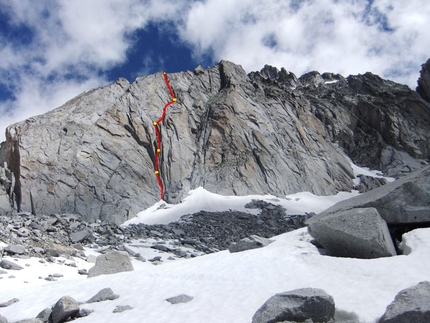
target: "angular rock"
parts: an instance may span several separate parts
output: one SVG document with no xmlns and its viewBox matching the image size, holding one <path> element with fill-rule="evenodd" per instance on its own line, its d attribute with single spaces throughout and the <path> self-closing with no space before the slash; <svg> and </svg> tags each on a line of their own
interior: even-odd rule
<svg viewBox="0 0 430 323">
<path fill-rule="evenodd" d="M 130 257 L 127 252 L 117 251 L 112 251 L 105 254 L 98 256 L 96 262 L 95 266 L 90 269 L 88 273 L 88 278 L 95 277 L 95 276 L 112 274 L 129 271 L 133 271 L 134 269 Z"/>
<path fill-rule="evenodd" d="M 193 300 L 193 297 L 185 294 L 182 294 L 172 297 L 166 299 L 166 301 L 174 305 L 176 304 L 183 303 L 187 303 Z"/>
<path fill-rule="evenodd" d="M 423 168 L 397 180 L 350 199 L 342 201 L 313 217 L 308 223 L 314 222 L 321 217 L 355 208 L 366 208 L 371 207 L 375 208 L 388 225 L 400 223 L 415 223 L 430 222 L 430 165 Z"/>
<path fill-rule="evenodd" d="M 68 296 L 63 296 L 65 297 L 60 298 L 54 306 L 53 306 L 51 315 L 50 316 L 50 323 L 59 323 L 66 322 L 66 320 L 70 318 L 74 318 L 79 312 L 79 305 L 72 297 Z"/>
<path fill-rule="evenodd" d="M 430 102 L 430 59 L 428 59 L 426 63 L 422 65 L 422 68 L 420 72 L 420 77 L 418 81 L 418 86 L 416 90 L 424 100 Z"/>
<path fill-rule="evenodd" d="M 101 290 L 97 293 L 97 294 L 90 298 L 86 303 L 102 302 L 103 301 L 110 300 L 114 300 L 120 297 L 118 296 L 120 295 L 115 294 L 112 290 L 111 288 L 105 288 Z"/>
<path fill-rule="evenodd" d="M 399 292 L 392 303 L 387 308 L 383 316 L 380 318 L 379 323 L 404 323 L 402 322 L 426 323 L 430 322 L 430 281 L 424 281 L 412 287 L 407 288 Z"/>
<path fill-rule="evenodd" d="M 11 261 L 4 259 L 3 258 L 0 262 L 0 267 L 4 269 L 11 270 L 20 270 L 24 269 L 23 267 Z"/>
<path fill-rule="evenodd" d="M 373 258 L 393 256 L 397 254 L 394 246 L 386 223 L 380 216 L 378 212 L 375 208 L 357 208 L 328 214 L 324 216 L 314 217 L 307 221 L 309 233 L 333 256 L 369 259 Z"/>
<path fill-rule="evenodd" d="M 8 323 L 8 322 L 7 318 L 1 315 L 0 316 L 0 323 Z"/>
<path fill-rule="evenodd" d="M 328 322 L 334 322 L 335 306 L 334 299 L 322 289 L 304 288 L 277 294 L 267 300 L 254 315 L 252 319 L 252 323 L 272 323 L 288 321 L 303 322 L 310 319 L 313 322 L 327 323 Z"/>
<path fill-rule="evenodd" d="M 77 317 L 81 318 L 79 317 L 85 317 L 89 315 L 94 312 L 94 310 L 82 308 L 81 307 L 77 316 Z"/>
<path fill-rule="evenodd" d="M 18 254 L 20 255 L 26 253 L 26 248 L 24 246 L 20 245 L 9 245 L 3 249 L 5 250 L 3 251 L 13 254 Z"/>
<path fill-rule="evenodd" d="M 265 247 L 274 241 L 272 240 L 254 235 L 252 235 L 248 238 L 244 238 L 237 242 L 230 245 L 229 250 L 232 253 L 244 251 L 259 248 Z"/>
<path fill-rule="evenodd" d="M 357 185 L 353 188 L 361 193 L 364 193 L 373 189 L 379 187 L 388 183 L 388 181 L 384 178 L 380 178 L 362 175 L 360 175 L 356 176 L 360 179 L 360 184 Z"/>
<path fill-rule="evenodd" d="M 113 311 L 113 313 L 119 313 L 123 312 L 127 310 L 131 310 L 134 308 L 128 305 L 122 306 L 124 305 L 118 305 Z"/>
<path fill-rule="evenodd" d="M 92 234 L 90 230 L 81 230 L 83 231 L 74 232 L 70 234 L 70 239 L 72 242 L 73 243 L 77 243 L 82 242 L 88 239 L 90 239 L 92 238 Z"/>
<path fill-rule="evenodd" d="M 49 320 L 49 318 L 52 312 L 52 308 L 46 308 L 40 312 L 36 317 L 36 318 L 41 320 L 43 322 L 48 322 Z"/>
</svg>

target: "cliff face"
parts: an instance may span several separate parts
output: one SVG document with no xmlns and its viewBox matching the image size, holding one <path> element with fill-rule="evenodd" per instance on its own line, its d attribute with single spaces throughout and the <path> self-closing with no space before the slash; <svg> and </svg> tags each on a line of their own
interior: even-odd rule
<svg viewBox="0 0 430 323">
<path fill-rule="evenodd" d="M 339 191 L 352 189 L 352 169 L 345 155 L 351 156 L 355 163 L 383 170 L 392 176 L 419 167 L 419 161 L 429 159 L 430 104 L 409 88 L 380 78 L 370 73 L 346 78 L 335 74 L 312 72 L 298 78 L 291 73 L 268 66 L 247 75 L 241 67 L 229 62 L 223 61 L 211 68 L 167 75 L 178 100 L 167 109 L 166 119 L 158 126 L 161 132 L 160 173 L 165 189 L 165 201 L 178 203 L 189 190 L 201 186 L 219 194 L 238 194 L 269 193 L 280 196 L 300 191 L 308 191 L 318 194 L 333 194 Z M 161 115 L 163 107 L 171 98 L 162 73 L 136 79 L 133 84 L 122 78 L 110 85 L 81 94 L 58 109 L 10 126 L 6 131 L 6 142 L 2 145 L 0 154 L 13 178 L 12 189 L 8 191 L 17 209 L 37 213 L 79 213 L 89 220 L 123 222 L 159 199 L 159 189 L 154 172 L 156 137 L 153 124 Z"/>
</svg>

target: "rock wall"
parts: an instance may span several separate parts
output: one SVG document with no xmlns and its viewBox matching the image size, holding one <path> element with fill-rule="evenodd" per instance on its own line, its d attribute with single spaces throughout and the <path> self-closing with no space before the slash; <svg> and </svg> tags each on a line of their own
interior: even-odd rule
<svg viewBox="0 0 430 323">
<path fill-rule="evenodd" d="M 165 188 L 165 200 L 172 203 L 179 202 L 189 190 L 201 186 L 215 193 L 244 195 L 269 193 L 280 196 L 300 191 L 309 191 L 319 195 L 352 189 L 352 171 L 345 152 L 357 163 L 388 171 L 391 175 L 420 166 L 416 159 L 427 159 L 430 151 L 429 131 L 430 127 L 429 105 L 415 92 L 404 86 L 387 81 L 369 73 L 345 78 L 335 74 L 312 72 L 298 78 L 292 73 L 267 66 L 260 72 L 246 73 L 240 66 L 224 61 L 205 70 L 199 67 L 193 72 L 184 72 L 167 75 L 178 100 L 168 108 L 166 119 L 160 126 L 162 141 L 160 174 Z M 132 84 L 123 78 L 107 86 L 84 93 L 55 110 L 10 126 L 6 132 L 7 142 L 1 146 L 10 170 L 14 175 L 13 197 L 17 209 L 35 213 L 78 213 L 90 221 L 98 219 L 120 223 L 159 200 L 159 189 L 154 173 L 156 138 L 152 122 L 161 116 L 162 108 L 171 98 L 161 73 L 135 79 Z"/>
</svg>

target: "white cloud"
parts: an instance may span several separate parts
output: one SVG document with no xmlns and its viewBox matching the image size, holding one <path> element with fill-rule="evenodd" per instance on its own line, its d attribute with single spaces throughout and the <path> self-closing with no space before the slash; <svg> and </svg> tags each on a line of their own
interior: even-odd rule
<svg viewBox="0 0 430 323">
<path fill-rule="evenodd" d="M 1 9 L 10 16 L 12 25 L 25 26 L 32 35 L 31 42 L 22 44 L 6 39 L 0 39 L 0 82 L 14 94 L 15 99 L 0 103 L 0 143 L 4 138 L 3 130 L 10 124 L 47 111 L 59 106 L 83 91 L 109 83 L 102 73 L 110 68 L 125 61 L 127 50 L 133 46 L 132 33 L 146 26 L 149 21 L 177 21 L 182 16 L 181 12 L 187 8 L 187 1 L 149 0 L 145 1 L 135 0 L 96 0 L 88 1 L 82 0 L 42 1 L 23 0 L 7 2 Z"/>
<path fill-rule="evenodd" d="M 240 64 L 248 71 L 260 69 L 266 63 L 279 67 L 284 67 L 299 75 L 312 70 L 336 72 L 344 75 L 362 73 L 369 71 L 406 84 L 415 89 L 421 63 L 425 62 L 429 56 L 430 35 L 425 24 L 430 20 L 430 8 L 425 0 L 411 0 L 406 3 L 393 0 L 347 0 L 343 1 L 327 0 L 288 1 L 268 0 L 264 1 L 254 0 L 239 1 L 223 0 L 208 0 L 193 5 L 180 29 L 180 36 L 195 48 L 195 55 L 202 55 L 207 51 L 213 51 L 216 60 L 227 59 Z"/>
</svg>

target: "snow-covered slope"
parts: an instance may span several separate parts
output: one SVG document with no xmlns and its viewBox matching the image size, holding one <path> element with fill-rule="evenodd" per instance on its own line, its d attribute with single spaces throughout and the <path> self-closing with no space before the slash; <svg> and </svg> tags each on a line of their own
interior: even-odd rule
<svg viewBox="0 0 430 323">
<path fill-rule="evenodd" d="M 312 287 L 321 288 L 334 297 L 338 310 L 356 313 L 362 322 L 373 322 L 382 315 L 386 307 L 400 290 L 424 280 L 430 280 L 430 229 L 418 229 L 407 234 L 407 245 L 413 250 L 409 255 L 367 260 L 336 258 L 320 255 L 315 247 L 309 243 L 310 237 L 305 228 L 276 237 L 274 242 L 266 248 L 231 254 L 227 251 L 192 259 L 172 261 L 159 266 L 134 262 L 136 271 L 87 279 L 75 276 L 40 286 L 32 283 L 31 278 L 35 273 L 32 269 L 33 265 L 23 270 L 28 274 L 28 283 L 23 285 L 23 277 L 12 279 L 3 278 L 0 282 L 0 301 L 6 301 L 16 296 L 20 301 L 6 308 L 0 308 L 0 314 L 12 321 L 34 317 L 43 309 L 52 305 L 62 296 L 68 295 L 83 303 L 103 288 L 108 287 L 121 296 L 113 301 L 82 305 L 81 307 L 95 310 L 88 317 L 79 319 L 79 322 L 103 323 L 107 322 L 196 323 L 249 323 L 256 310 L 270 297 L 276 293 L 302 287 Z M 195 297 L 190 303 L 171 305 L 164 299 L 184 293 Z M 134 309 L 118 314 L 111 313 L 117 305 L 130 305 Z M 24 265 L 25 259 L 18 262 Z"/>
</svg>

